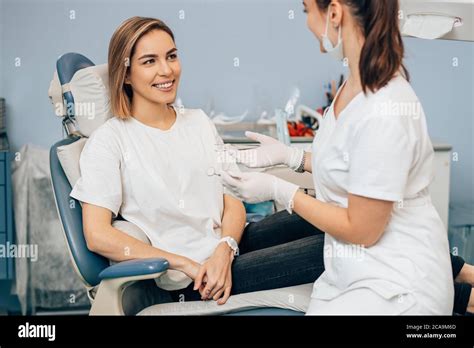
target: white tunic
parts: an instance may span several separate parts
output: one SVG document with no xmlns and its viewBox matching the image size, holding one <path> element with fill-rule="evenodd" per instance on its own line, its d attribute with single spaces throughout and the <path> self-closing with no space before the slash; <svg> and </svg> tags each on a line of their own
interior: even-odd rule
<svg viewBox="0 0 474 348">
<path fill-rule="evenodd" d="M 220 170 L 223 161 L 219 157 L 223 144 L 213 123 L 202 110 L 183 109 L 178 111 L 176 121 L 169 130 L 162 130 L 148 126 L 133 118 L 125 120 L 113 117 L 92 133 L 82 152 L 80 160 L 81 177 L 72 189 L 71 196 L 81 201 L 109 209 L 115 216 L 119 213 L 126 220 L 141 228 L 147 235 L 153 246 L 172 253 L 185 256 L 197 262 L 201 263 L 211 256 L 221 237 L 221 226 L 223 210 L 223 194 L 227 192 L 217 176 L 208 176 L 209 168 Z M 189 285 L 191 279 L 169 271 L 166 277 L 159 278 L 158 284 L 168 290 L 178 289 Z M 238 170 L 238 165 L 231 164 L 233 170 Z"/>
<path fill-rule="evenodd" d="M 453 283 L 447 235 L 444 225 L 431 202 L 428 187 L 433 178 L 433 165 L 434 151 L 428 134 L 424 112 L 417 97 L 408 82 L 403 77 L 397 76 L 385 87 L 374 93 L 358 94 L 339 115 L 336 121 L 332 105 L 323 119 L 313 143 L 312 156 L 313 179 L 318 200 L 347 208 L 349 193 L 356 195 L 395 202 L 390 220 L 382 236 L 374 246 L 365 248 L 346 243 L 326 234 L 325 239 L 325 271 L 315 283 L 308 314 L 438 314 L 451 315 L 453 306 Z"/>
</svg>

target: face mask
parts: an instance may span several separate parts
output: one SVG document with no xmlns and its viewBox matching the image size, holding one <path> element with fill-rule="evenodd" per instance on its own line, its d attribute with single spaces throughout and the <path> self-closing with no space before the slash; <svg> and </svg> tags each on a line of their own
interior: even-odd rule
<svg viewBox="0 0 474 348">
<path fill-rule="evenodd" d="M 334 46 L 328 36 L 328 34 L 330 15 L 329 10 L 328 12 L 326 26 L 326 31 L 324 35 L 322 37 L 322 44 L 325 51 L 335 58 L 337 60 L 343 60 L 344 58 L 342 40 L 342 26 L 339 26 L 338 33 L 338 41 L 336 45 L 337 46 Z"/>
</svg>

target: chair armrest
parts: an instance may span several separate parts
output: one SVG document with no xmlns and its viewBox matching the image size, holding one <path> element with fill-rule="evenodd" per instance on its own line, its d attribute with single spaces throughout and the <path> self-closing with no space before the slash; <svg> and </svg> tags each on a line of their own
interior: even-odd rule
<svg viewBox="0 0 474 348">
<path fill-rule="evenodd" d="M 100 272 L 99 276 L 100 280 L 126 277 L 143 276 L 164 272 L 169 269 L 169 264 L 167 260 L 162 258 L 152 258 L 148 259 L 138 259 L 126 261 L 121 262 L 108 267 L 101 272 Z"/>
<path fill-rule="evenodd" d="M 169 269 L 169 264 L 167 260 L 162 258 L 155 258 L 151 259 L 139 259 L 126 261 L 115 264 L 103 270 L 98 276 L 101 280 L 89 314 L 92 315 L 124 315 L 122 300 L 123 291 L 131 284 L 137 281 L 157 278 L 164 274 Z"/>
</svg>

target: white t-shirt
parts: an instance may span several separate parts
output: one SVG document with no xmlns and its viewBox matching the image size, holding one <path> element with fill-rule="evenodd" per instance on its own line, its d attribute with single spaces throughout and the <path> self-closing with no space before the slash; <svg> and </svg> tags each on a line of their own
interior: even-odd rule
<svg viewBox="0 0 474 348">
<path fill-rule="evenodd" d="M 447 234 L 442 222 L 431 202 L 428 187 L 433 178 L 433 165 L 434 151 L 428 134 L 425 116 L 418 99 L 408 82 L 402 76 L 397 76 L 385 87 L 374 93 L 357 95 L 335 119 L 333 104 L 324 117 L 313 143 L 312 161 L 313 175 L 317 199 L 347 208 L 349 193 L 371 198 L 395 202 L 390 220 L 380 240 L 372 247 L 362 248 L 340 241 L 326 233 L 325 238 L 325 271 L 315 283 L 312 297 L 316 305 L 318 300 L 332 301 L 335 313 L 351 313 L 350 308 L 340 308 L 337 298 L 348 291 L 365 288 L 389 301 L 402 294 L 411 293 L 416 297 L 419 310 L 426 314 L 451 314 L 453 306 L 453 284 Z M 310 310 L 317 314 L 317 306 L 313 305 Z"/>
<path fill-rule="evenodd" d="M 70 195 L 78 200 L 109 209 L 115 217 L 119 213 L 126 220 L 136 225 L 146 233 L 152 245 L 162 250 L 184 256 L 201 263 L 211 256 L 221 237 L 221 225 L 223 210 L 223 194 L 228 193 L 217 176 L 209 176 L 209 168 L 222 169 L 222 149 L 223 143 L 213 123 L 202 110 L 181 109 L 176 111 L 176 121 L 169 130 L 161 130 L 144 124 L 133 117 L 125 120 L 114 117 L 94 131 L 84 146 L 80 160 L 81 177 L 75 185 Z M 168 272 L 168 277 L 162 277 L 156 282 L 162 287 L 168 290 L 183 288 L 192 281 L 182 273 Z M 232 170 L 239 170 L 237 164 L 229 164 Z"/>
</svg>

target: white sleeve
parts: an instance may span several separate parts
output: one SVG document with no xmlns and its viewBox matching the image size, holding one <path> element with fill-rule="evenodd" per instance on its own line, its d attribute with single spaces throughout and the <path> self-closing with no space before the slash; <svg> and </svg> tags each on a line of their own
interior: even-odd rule
<svg viewBox="0 0 474 348">
<path fill-rule="evenodd" d="M 361 122 L 356 133 L 353 146 L 349 151 L 349 193 L 370 198 L 391 201 L 398 201 L 403 199 L 414 150 L 409 141 L 407 132 L 398 116 L 372 116 Z"/>
<path fill-rule="evenodd" d="M 234 160 L 233 162 L 227 161 L 232 158 L 227 158 L 230 156 L 222 156 L 217 160 L 222 164 L 223 164 L 221 169 L 234 172 L 240 173 L 241 171 L 236 162 Z M 220 135 L 219 135 L 215 125 L 209 117 L 203 112 L 208 121 L 210 125 L 216 146 L 216 150 L 218 151 L 218 147 L 220 146 L 224 147 L 224 142 Z M 224 186 L 223 189 L 224 194 L 230 195 L 237 199 L 228 188 Z M 217 156 L 218 152 L 217 151 L 216 154 Z M 224 164 L 223 159 L 225 162 Z"/>
<path fill-rule="evenodd" d="M 122 185 L 120 168 L 121 152 L 114 134 L 110 129 L 98 128 L 87 141 L 81 154 L 80 161 L 80 168 L 81 176 L 76 183 L 70 195 L 72 197 L 82 202 L 88 203 L 109 209 L 113 214 L 114 219 L 118 214 L 122 201 Z"/>
</svg>

